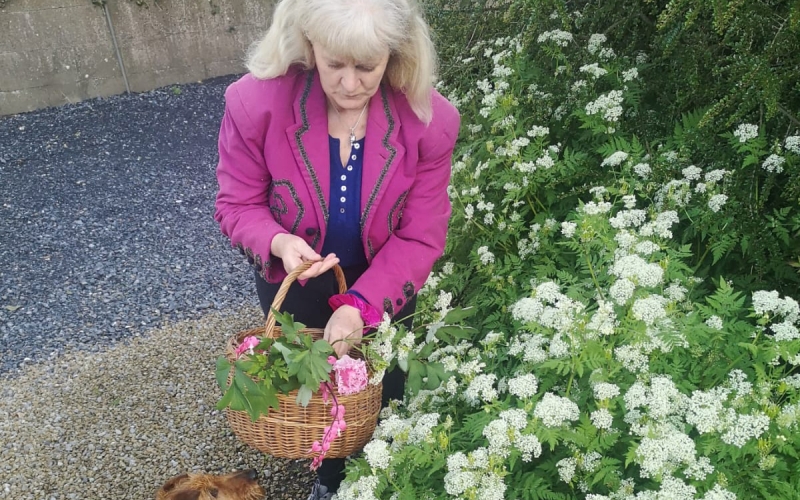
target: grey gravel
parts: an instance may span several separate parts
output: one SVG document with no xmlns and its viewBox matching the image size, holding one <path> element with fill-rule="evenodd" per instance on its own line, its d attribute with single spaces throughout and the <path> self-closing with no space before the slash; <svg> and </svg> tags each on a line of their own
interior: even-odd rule
<svg viewBox="0 0 800 500">
<path fill-rule="evenodd" d="M 222 114 L 224 88 L 236 78 L 231 76 L 200 83 L 100 99 L 0 119 L 0 499 L 148 499 L 168 477 L 187 471 L 221 473 L 240 468 L 257 468 L 270 499 L 305 499 L 311 479 L 305 461 L 277 460 L 243 446 L 232 434 L 221 413 L 213 408 L 220 394 L 213 377 L 214 363 L 230 334 L 261 322 L 251 269 L 221 234 L 213 218 L 217 135 Z"/>
<path fill-rule="evenodd" d="M 214 379 L 215 360 L 232 334 L 259 324 L 260 310 L 250 309 L 237 312 L 215 313 L 198 320 L 188 320 L 165 326 L 137 339 L 116 344 L 100 352 L 70 351 L 49 362 L 28 366 L 20 373 L 0 379 L 0 499 L 28 500 L 51 499 L 151 499 L 160 485 L 170 477 L 185 472 L 222 473 L 245 468 L 257 468 L 269 499 L 304 500 L 312 481 L 307 461 L 277 460 L 253 450 L 240 443 L 231 432 L 222 412 L 214 408 L 220 394 Z"/>
<path fill-rule="evenodd" d="M 241 255 L 231 249 L 212 217 L 216 188 L 217 136 L 224 106 L 223 89 L 237 77 L 225 77 L 198 84 L 162 88 L 151 92 L 93 100 L 0 119 L 0 374 L 74 347 L 93 351 L 172 320 L 197 318 L 207 312 L 245 304 L 257 304 L 251 271 Z"/>
</svg>

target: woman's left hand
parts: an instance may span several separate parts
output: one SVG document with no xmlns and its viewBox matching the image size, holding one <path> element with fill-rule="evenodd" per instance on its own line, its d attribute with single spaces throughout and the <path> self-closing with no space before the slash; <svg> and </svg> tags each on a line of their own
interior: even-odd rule
<svg viewBox="0 0 800 500">
<path fill-rule="evenodd" d="M 347 353 L 353 345 L 357 345 L 362 337 L 364 325 L 360 312 L 357 308 L 347 305 L 342 305 L 335 311 L 326 325 L 323 338 L 329 342 L 333 347 L 337 357 L 340 357 Z"/>
</svg>

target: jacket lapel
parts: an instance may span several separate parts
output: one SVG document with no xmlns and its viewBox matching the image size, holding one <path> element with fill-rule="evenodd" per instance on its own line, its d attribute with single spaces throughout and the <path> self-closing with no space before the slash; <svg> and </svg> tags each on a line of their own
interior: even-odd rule
<svg viewBox="0 0 800 500">
<path fill-rule="evenodd" d="M 292 148 L 297 165 L 312 197 L 317 220 L 321 226 L 311 246 L 318 251 L 317 244 L 321 242 L 328 222 L 330 198 L 330 162 L 328 134 L 327 111 L 325 97 L 316 71 L 308 71 L 294 103 L 295 123 L 286 129 L 288 140 Z"/>
<path fill-rule="evenodd" d="M 369 234 L 369 229 L 374 220 L 375 207 L 380 203 L 388 188 L 392 177 L 401 163 L 405 153 L 405 148 L 400 144 L 399 139 L 400 122 L 396 119 L 397 114 L 393 97 L 384 84 L 372 99 L 370 103 L 366 135 L 361 193 L 361 211 L 362 215 L 360 223 L 362 237 L 369 248 L 370 244 L 365 235 Z M 371 253 L 372 248 L 366 249 Z"/>
</svg>

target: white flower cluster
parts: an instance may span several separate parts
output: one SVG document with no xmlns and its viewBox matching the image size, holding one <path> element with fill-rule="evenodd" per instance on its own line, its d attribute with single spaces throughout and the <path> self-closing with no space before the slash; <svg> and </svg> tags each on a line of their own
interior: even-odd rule
<svg viewBox="0 0 800 500">
<path fill-rule="evenodd" d="M 564 47 L 568 46 L 569 43 L 573 41 L 573 36 L 571 33 L 561 30 L 555 29 L 557 30 L 547 31 L 539 35 L 537 39 L 537 43 L 542 43 L 551 40 L 559 46 Z"/>
<path fill-rule="evenodd" d="M 384 470 L 389 467 L 392 457 L 389 449 L 389 445 L 386 441 L 379 439 L 375 439 L 366 444 L 363 449 L 367 461 L 373 470 Z"/>
<path fill-rule="evenodd" d="M 503 500 L 506 488 L 503 478 L 490 470 L 488 449 L 480 448 L 471 452 L 467 455 L 458 451 L 447 457 L 447 472 L 444 478 L 444 488 L 449 495 L 461 498 L 479 498 L 487 500 Z"/>
<path fill-rule="evenodd" d="M 589 39 L 588 46 L 587 48 L 590 54 L 595 54 L 601 47 L 605 43 L 607 39 L 606 35 L 597 33 L 599 34 L 592 34 Z"/>
<path fill-rule="evenodd" d="M 538 126 L 534 125 L 531 129 L 526 132 L 527 136 L 532 138 L 543 137 L 549 134 L 549 127 Z"/>
<path fill-rule="evenodd" d="M 643 179 L 647 179 L 651 173 L 651 169 L 648 163 L 638 163 L 633 167 L 634 173 Z"/>
<path fill-rule="evenodd" d="M 464 393 L 464 398 L 471 406 L 477 406 L 481 403 L 490 403 L 498 397 L 498 391 L 494 386 L 498 377 L 494 374 L 479 374 L 470 383 Z"/>
<path fill-rule="evenodd" d="M 528 373 L 513 378 L 508 381 L 508 391 L 509 393 L 522 399 L 527 399 L 532 397 L 535 395 L 538 388 L 538 382 L 535 375 Z"/>
<path fill-rule="evenodd" d="M 786 297 L 781 299 L 778 292 L 774 291 L 758 291 L 754 292 L 752 297 L 754 310 L 758 314 L 766 314 L 771 313 L 783 316 L 785 320 L 796 323 L 800 315 L 800 306 L 795 300 L 790 297 Z"/>
<path fill-rule="evenodd" d="M 337 500 L 378 500 L 375 494 L 375 490 L 379 483 L 379 476 L 370 475 L 368 476 L 361 476 L 357 481 L 353 482 L 343 481 L 333 498 Z"/>
<path fill-rule="evenodd" d="M 722 319 L 715 315 L 711 315 L 705 322 L 706 326 L 712 329 L 717 330 L 722 330 L 724 325 Z"/>
<path fill-rule="evenodd" d="M 597 428 L 603 430 L 611 430 L 613 423 L 613 416 L 608 409 L 604 408 L 599 409 L 594 411 L 590 414 L 590 419 L 593 425 Z"/>
<path fill-rule="evenodd" d="M 602 114 L 604 121 L 617 122 L 621 116 L 623 111 L 621 104 L 623 101 L 622 91 L 614 90 L 599 96 L 596 100 L 588 103 L 585 108 L 588 115 Z"/>
<path fill-rule="evenodd" d="M 480 246 L 477 251 L 479 258 L 482 264 L 487 265 L 495 262 L 495 257 L 493 253 L 489 251 L 488 246 Z"/>
<path fill-rule="evenodd" d="M 621 151 L 617 151 L 610 156 L 604 159 L 600 166 L 618 166 L 629 157 L 628 153 Z"/>
<path fill-rule="evenodd" d="M 740 124 L 737 128 L 732 134 L 739 139 L 739 142 L 744 143 L 754 138 L 758 137 L 758 126 L 751 124 Z"/>
<path fill-rule="evenodd" d="M 728 199 L 728 196 L 724 194 L 715 194 L 709 199 L 708 203 L 708 207 L 714 212 L 719 212 L 726 203 Z"/>
<path fill-rule="evenodd" d="M 575 234 L 577 228 L 577 224 L 573 222 L 565 221 L 561 223 L 561 233 L 567 238 L 572 238 Z"/>
<path fill-rule="evenodd" d="M 620 394 L 620 388 L 616 384 L 605 382 L 598 382 L 593 385 L 594 398 L 600 401 L 607 400 L 615 397 Z"/>
<path fill-rule="evenodd" d="M 785 162 L 785 158 L 776 154 L 772 154 L 766 158 L 762 165 L 762 168 L 767 171 L 773 173 L 779 173 L 783 172 L 783 166 Z"/>
<path fill-rule="evenodd" d="M 602 336 L 608 336 L 613 334 L 618 323 L 612 302 L 601 300 L 598 300 L 598 309 L 592 316 L 591 320 L 586 326 L 587 332 L 595 332 Z M 590 333 L 587 337 L 592 338 L 597 338 Z"/>
<path fill-rule="evenodd" d="M 608 73 L 605 69 L 600 67 L 596 62 L 591 64 L 585 65 L 579 68 L 579 72 L 587 73 L 592 76 L 596 79 Z"/>
<path fill-rule="evenodd" d="M 631 209 L 629 210 L 621 210 L 614 216 L 609 219 L 611 226 L 616 229 L 622 229 L 632 227 L 639 227 L 646 221 L 646 211 L 638 209 Z"/>
<path fill-rule="evenodd" d="M 784 147 L 788 150 L 796 154 L 800 155 L 800 136 L 790 136 L 785 139 L 784 143 Z"/>
<path fill-rule="evenodd" d="M 628 82 L 637 79 L 639 75 L 638 72 L 638 68 L 634 67 L 627 70 L 623 71 L 622 75 L 623 77 L 623 82 Z"/>
<path fill-rule="evenodd" d="M 617 259 L 608 271 L 610 274 L 619 278 L 626 278 L 635 284 L 645 287 L 656 287 L 663 283 L 664 271 L 658 263 L 649 263 L 640 256 L 635 254 L 631 254 Z"/>
<path fill-rule="evenodd" d="M 534 409 L 534 416 L 542 420 L 543 425 L 550 427 L 558 427 L 566 422 L 577 420 L 580 414 L 578 406 L 572 401 L 566 398 L 547 392 Z"/>
<path fill-rule="evenodd" d="M 736 500 L 736 495 L 720 486 L 719 484 L 715 484 L 715 486 L 704 495 L 701 500 Z"/>
<path fill-rule="evenodd" d="M 672 238 L 672 232 L 670 229 L 672 225 L 678 223 L 679 219 L 676 211 L 671 210 L 658 213 L 655 220 L 647 223 L 642 226 L 639 231 L 640 236 L 649 237 L 654 235 L 666 239 Z"/>
<path fill-rule="evenodd" d="M 643 437 L 636 451 L 637 460 L 641 468 L 640 474 L 643 478 L 656 477 L 662 474 L 668 474 L 682 466 L 687 466 L 695 463 L 696 450 L 694 441 L 684 433 L 669 424 L 662 424 L 648 426 L 647 434 Z M 666 496 L 665 498 L 677 498 L 670 496 Z"/>
<path fill-rule="evenodd" d="M 653 325 L 659 320 L 666 317 L 667 313 L 665 307 L 667 300 L 661 295 L 654 294 L 647 297 L 635 299 L 631 311 L 635 318 L 644 322 L 648 325 Z"/>
<path fill-rule="evenodd" d="M 511 356 L 518 357 L 522 354 L 522 360 L 527 363 L 541 363 L 547 359 L 547 353 L 543 347 L 548 344 L 549 340 L 540 334 L 535 334 L 523 333 L 517 335 L 512 341 L 508 353 Z"/>
</svg>

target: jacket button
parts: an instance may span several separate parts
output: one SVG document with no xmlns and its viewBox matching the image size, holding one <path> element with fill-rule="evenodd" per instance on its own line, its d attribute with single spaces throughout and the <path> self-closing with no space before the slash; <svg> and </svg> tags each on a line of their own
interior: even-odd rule
<svg viewBox="0 0 800 500">
<path fill-rule="evenodd" d="M 402 306 L 403 302 L 403 300 L 399 298 L 396 301 L 397 306 Z"/>
<path fill-rule="evenodd" d="M 317 230 L 318 229 L 309 227 L 309 228 L 306 229 L 305 232 L 307 236 L 314 236 L 317 232 Z"/>
</svg>

